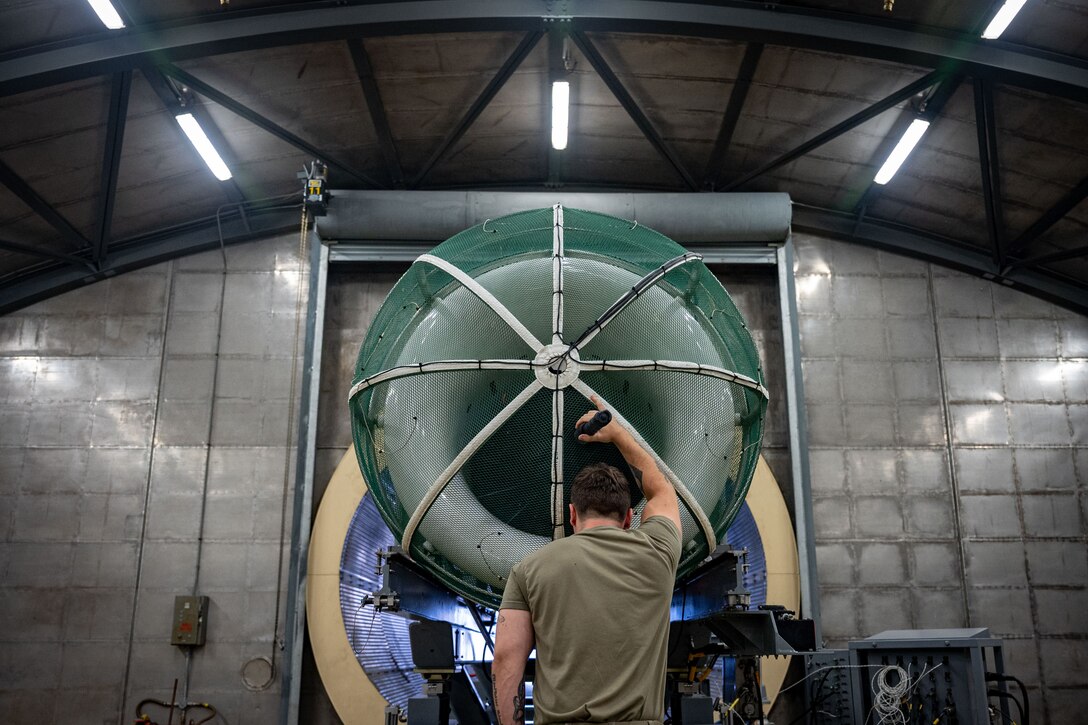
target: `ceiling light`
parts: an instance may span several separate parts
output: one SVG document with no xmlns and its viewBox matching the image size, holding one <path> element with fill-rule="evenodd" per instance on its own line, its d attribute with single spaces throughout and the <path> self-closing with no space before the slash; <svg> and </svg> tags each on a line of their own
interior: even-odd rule
<svg viewBox="0 0 1088 725">
<path fill-rule="evenodd" d="M 121 29 L 125 27 L 124 22 L 114 7 L 109 0 L 88 0 L 89 4 L 106 27 L 112 30 Z"/>
<path fill-rule="evenodd" d="M 566 149 L 568 137 L 569 104 L 570 84 L 565 81 L 557 81 L 552 83 L 552 120 L 551 137 L 552 147 L 557 150 Z"/>
<path fill-rule="evenodd" d="M 876 184 L 886 184 L 896 173 L 917 144 L 931 123 L 921 119 L 915 119 L 904 134 L 878 172 L 874 180 Z"/>
<path fill-rule="evenodd" d="M 218 180 L 223 181 L 229 180 L 232 176 L 231 172 L 191 112 L 175 116 L 177 121 L 194 147 L 201 156 L 209 168 Z"/>
<path fill-rule="evenodd" d="M 999 9 L 983 32 L 981 37 L 985 39 L 996 39 L 1005 31 L 1010 23 L 1025 4 L 1027 0 L 1007 0 Z"/>
</svg>

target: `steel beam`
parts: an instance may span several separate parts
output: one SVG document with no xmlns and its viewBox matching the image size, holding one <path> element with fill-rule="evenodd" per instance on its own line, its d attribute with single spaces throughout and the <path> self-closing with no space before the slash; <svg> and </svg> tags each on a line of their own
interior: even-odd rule
<svg viewBox="0 0 1088 725">
<path fill-rule="evenodd" d="M 76 266 L 67 266 L 24 275 L 0 287 L 0 316 L 36 302 L 92 282 L 168 260 L 219 247 L 221 242 L 226 245 L 268 238 L 289 229 L 297 229 L 300 211 L 294 206 L 249 210 L 249 229 L 235 211 L 225 211 L 221 218 L 222 237 L 218 234 L 215 216 L 176 228 L 112 243 L 108 266 L 94 271 Z"/>
<path fill-rule="evenodd" d="M 375 79 L 369 56 L 362 41 L 358 39 L 349 39 L 347 43 L 369 112 L 390 181 L 393 187 L 399 189 L 405 186 L 403 173 L 383 102 Z"/>
<path fill-rule="evenodd" d="M 90 242 L 32 188 L 12 169 L 0 159 L 0 183 L 5 186 L 37 214 L 59 232 L 66 241 L 78 250 L 91 246 Z"/>
<path fill-rule="evenodd" d="M 446 156 L 505 84 L 532 50 L 543 35 L 542 31 L 532 31 L 527 33 L 503 65 L 462 117 L 448 133 L 439 146 L 412 181 L 411 186 L 418 187 L 434 166 Z"/>
<path fill-rule="evenodd" d="M 1088 246 L 1082 246 L 1071 249 L 1056 252 L 1013 262 L 1010 266 L 1012 268 L 1034 268 L 1082 257 L 1088 256 Z"/>
<path fill-rule="evenodd" d="M 685 167 L 682 161 L 663 139 L 638 104 L 631 96 L 615 73 L 591 41 L 584 33 L 575 31 L 571 34 L 571 38 L 612 93 L 649 142 L 676 172 L 690 191 L 698 190 L 698 183 Z"/>
<path fill-rule="evenodd" d="M 95 267 L 89 260 L 72 255 L 52 251 L 38 247 L 0 239 L 0 249 L 38 258 L 61 262 L 73 265 L 82 269 L 94 271 Z"/>
<path fill-rule="evenodd" d="M 103 33 L 8 54 L 0 62 L 0 96 L 137 67 L 141 60 L 172 61 L 238 51 L 356 37 L 418 33 L 539 29 L 544 18 L 570 19 L 582 30 L 716 37 L 808 48 L 935 68 L 956 60 L 972 75 L 989 75 L 1000 82 L 1027 87 L 1082 101 L 1088 88 L 1088 63 L 1081 59 L 1004 42 L 984 41 L 974 34 L 912 27 L 848 14 L 752 2 L 670 2 L 666 0 L 596 0 L 591 3 L 565 3 L 558 7 L 549 0 L 432 0 L 428 2 L 389 1 L 357 4 L 317 3 L 307 7 L 297 3 L 251 11 L 234 11 L 133 28 L 122 34 Z"/>
<path fill-rule="evenodd" d="M 167 63 L 158 65 L 158 70 L 167 76 L 183 84 L 197 93 L 211 100 L 290 145 L 342 171 L 357 181 L 371 187 L 380 187 L 379 183 L 347 164 L 334 158 L 329 157 L 325 152 L 256 112 L 202 80 L 175 66 Z"/>
<path fill-rule="evenodd" d="M 920 103 L 915 117 L 921 118 L 935 124 L 939 119 L 947 103 L 965 80 L 964 75 L 956 73 L 937 83 Z M 869 184 L 854 206 L 854 210 L 859 219 L 863 218 L 867 208 L 880 194 L 885 187 L 870 180 Z M 881 164 L 902 135 L 898 134 L 881 145 L 876 156 Z"/>
<path fill-rule="evenodd" d="M 311 528 L 318 417 L 328 263 L 328 250 L 314 230 L 309 232 L 310 252 L 307 266 L 300 263 L 300 285 L 303 269 L 308 268 L 309 276 L 305 325 L 297 433 L 288 581 L 286 592 L 285 635 L 279 725 L 297 725 L 299 719 L 300 691 L 304 644 L 308 552 Z"/>
<path fill-rule="evenodd" d="M 703 188 L 712 190 L 720 176 L 722 163 L 729 148 L 764 47 L 762 43 L 748 43 L 735 80 L 714 147 L 708 161 L 703 178 Z"/>
<path fill-rule="evenodd" d="M 99 263 L 104 257 L 109 240 L 116 194 L 117 181 L 127 115 L 132 73 L 131 71 L 122 71 L 114 75 L 112 80 L 106 140 L 102 166 L 100 190 L 101 200 L 98 223 L 95 239 L 94 260 Z"/>
<path fill-rule="evenodd" d="M 1048 272 L 1026 269 L 1012 269 L 1003 274 L 995 265 L 989 251 L 907 226 L 871 219 L 858 221 L 853 214 L 803 205 L 795 203 L 793 209 L 793 229 L 826 235 L 845 241 L 906 256 L 920 259 L 975 275 L 1036 296 L 1084 315 L 1088 315 L 1088 288 L 1083 283 Z"/>
<path fill-rule="evenodd" d="M 791 239 L 777 251 L 778 288 L 782 328 L 786 391 L 795 527 L 801 590 L 801 615 L 814 621 L 816 644 L 822 641 L 818 575 L 817 570 L 815 537 L 803 371 L 795 281 L 793 244 Z"/>
<path fill-rule="evenodd" d="M 1003 211 L 997 145 L 997 129 L 995 120 L 992 87 L 989 81 L 983 78 L 975 78 L 974 83 L 975 118 L 978 141 L 978 149 L 986 212 L 988 237 L 990 242 L 995 266 L 1001 269 L 1004 265 L 1005 249 Z"/>
<path fill-rule="evenodd" d="M 1088 177 L 1084 177 L 1080 183 L 1068 192 L 1011 243 L 1008 247 L 1007 252 L 1010 256 L 1019 252 L 1040 236 L 1088 197 Z M 1028 259 L 1013 262 L 1013 266 L 1027 265 L 1032 261 Z"/>
<path fill-rule="evenodd" d="M 940 81 L 943 75 L 943 71 L 934 71 L 918 79 L 874 104 L 866 108 L 769 162 L 731 182 L 722 189 L 723 192 L 733 191 L 763 174 L 787 164 L 844 134 Z"/>
<path fill-rule="evenodd" d="M 183 113 L 192 113 L 217 151 L 229 168 L 236 166 L 230 147 L 221 131 L 203 107 L 193 101 L 189 93 L 181 94 L 175 89 L 170 80 L 161 70 L 149 64 L 145 64 L 140 70 L 167 111 L 173 116 Z M 217 183 L 230 203 L 242 205 L 247 200 L 233 175 L 229 180 Z M 190 143 L 176 123 L 172 123 L 185 145 L 189 147 Z M 246 220 L 243 207 L 239 206 L 242 211 L 242 221 Z"/>
</svg>

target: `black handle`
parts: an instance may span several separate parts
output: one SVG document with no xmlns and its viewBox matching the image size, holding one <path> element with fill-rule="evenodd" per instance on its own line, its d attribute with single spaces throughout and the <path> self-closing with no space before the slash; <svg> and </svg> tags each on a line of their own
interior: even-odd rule
<svg viewBox="0 0 1088 725">
<path fill-rule="evenodd" d="M 600 410 L 590 420 L 583 423 L 577 428 L 577 433 L 591 436 L 610 423 L 612 419 L 612 415 L 610 411 L 606 410 Z"/>
</svg>

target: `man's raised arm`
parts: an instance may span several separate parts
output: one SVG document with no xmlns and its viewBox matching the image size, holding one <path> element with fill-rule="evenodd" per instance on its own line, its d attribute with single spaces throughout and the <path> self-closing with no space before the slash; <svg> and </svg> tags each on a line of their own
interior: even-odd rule
<svg viewBox="0 0 1088 725">
<path fill-rule="evenodd" d="M 673 522 L 679 533 L 681 529 L 678 502 L 675 489 L 658 468 L 653 456 L 638 443 L 626 429 L 614 420 L 590 436 L 581 433 L 578 439 L 584 442 L 614 443 L 630 467 L 647 501 L 641 517 L 643 521 L 653 516 L 664 516 Z M 591 419 L 598 411 L 589 411 L 578 420 L 576 427 Z M 605 410 L 601 400 L 594 395 L 591 402 L 600 410 Z"/>
</svg>

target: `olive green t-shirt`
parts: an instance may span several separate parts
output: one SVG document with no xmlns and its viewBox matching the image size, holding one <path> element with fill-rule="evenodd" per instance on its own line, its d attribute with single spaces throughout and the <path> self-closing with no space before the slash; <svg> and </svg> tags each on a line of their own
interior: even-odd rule
<svg viewBox="0 0 1088 725">
<path fill-rule="evenodd" d="M 662 717 L 667 642 L 672 594 L 681 547 L 680 535 L 671 519 L 655 515 L 633 530 L 602 525 L 550 543 L 512 568 L 500 608 L 529 610 L 535 634 L 537 657 L 533 696 L 535 722 L 541 725 L 574 722 L 659 722 Z"/>
</svg>

